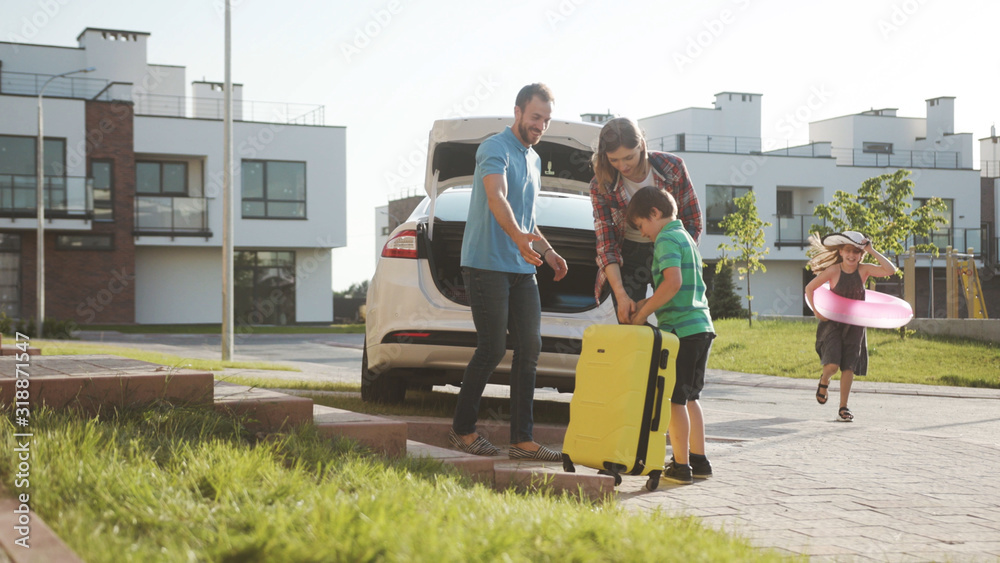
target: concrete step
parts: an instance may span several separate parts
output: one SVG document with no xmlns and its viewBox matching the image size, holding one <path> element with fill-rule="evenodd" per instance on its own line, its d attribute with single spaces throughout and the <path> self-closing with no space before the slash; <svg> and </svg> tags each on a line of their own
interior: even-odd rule
<svg viewBox="0 0 1000 563">
<path fill-rule="evenodd" d="M 13 344 L 3 344 L 0 348 L 0 356 L 12 356 L 21 355 L 26 352 L 29 356 L 35 356 L 42 355 L 42 350 L 38 348 L 30 347 L 25 350 L 22 350 Z"/>
<path fill-rule="evenodd" d="M 407 432 L 408 426 L 406 422 L 314 404 L 312 413 L 315 426 L 321 435 L 329 437 L 344 437 L 352 439 L 386 456 L 395 457 L 407 455 Z"/>
<path fill-rule="evenodd" d="M 451 447 L 447 437 L 453 420 L 444 418 L 409 416 L 385 416 L 391 419 L 406 422 L 408 426 L 408 437 L 413 440 L 445 448 Z M 509 421 L 480 420 L 477 424 L 477 432 L 499 448 L 510 443 Z M 552 444 L 561 444 L 565 436 L 566 427 L 561 425 L 535 423 L 533 430 L 533 438 L 539 443 L 547 445 Z"/>
<path fill-rule="evenodd" d="M 245 386 L 227 382 L 217 381 L 215 385 L 215 393 L 214 406 L 216 411 L 243 418 L 248 429 L 253 432 L 264 433 L 278 432 L 297 425 L 313 423 L 313 401 L 307 398 L 288 395 L 270 390 Z"/>
<path fill-rule="evenodd" d="M 578 466 L 576 473 L 564 473 L 561 463 L 523 462 L 509 460 L 505 452 L 493 457 L 470 455 L 452 448 L 446 448 L 412 440 L 408 440 L 407 445 L 409 457 L 432 458 L 457 468 L 471 477 L 474 481 L 494 488 L 499 491 L 514 489 L 522 491 L 535 491 L 542 490 L 580 494 L 587 498 L 595 500 L 602 499 L 614 493 L 615 487 L 613 477 L 597 474 L 596 470 Z"/>
<path fill-rule="evenodd" d="M 25 379 L 29 381 L 28 393 L 32 407 L 44 404 L 55 409 L 76 408 L 91 414 L 110 408 L 126 408 L 140 406 L 161 400 L 188 406 L 209 406 L 213 403 L 214 378 L 211 372 L 172 368 L 152 363 L 109 355 L 78 355 L 74 356 L 33 356 L 29 362 L 18 362 L 14 356 L 0 356 L 0 404 L 10 405 L 17 401 L 14 379 Z"/>
</svg>

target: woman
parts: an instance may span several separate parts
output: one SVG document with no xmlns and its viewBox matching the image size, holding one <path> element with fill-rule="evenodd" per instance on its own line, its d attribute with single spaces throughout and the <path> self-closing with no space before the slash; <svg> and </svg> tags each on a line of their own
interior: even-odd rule
<svg viewBox="0 0 1000 563">
<path fill-rule="evenodd" d="M 635 310 L 635 302 L 646 297 L 647 285 L 653 280 L 650 270 L 653 254 L 653 244 L 625 222 L 625 210 L 633 194 L 643 187 L 654 186 L 670 193 L 677 202 L 679 219 L 693 239 L 698 243 L 702 230 L 702 214 L 697 197 L 682 159 L 673 154 L 647 150 L 646 143 L 637 123 L 628 117 L 620 117 L 608 121 L 602 128 L 597 149 L 592 158 L 595 176 L 590 185 L 596 230 L 598 275 L 595 286 L 595 299 L 599 300 L 606 280 L 610 285 L 619 322 L 626 325 Z"/>
</svg>

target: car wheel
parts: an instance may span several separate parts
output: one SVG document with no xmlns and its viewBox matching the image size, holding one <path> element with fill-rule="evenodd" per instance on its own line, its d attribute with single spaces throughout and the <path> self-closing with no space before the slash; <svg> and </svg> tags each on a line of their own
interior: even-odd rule
<svg viewBox="0 0 1000 563">
<path fill-rule="evenodd" d="M 382 374 L 373 374 L 368 370 L 367 347 L 365 343 L 362 360 L 362 372 L 361 397 L 364 402 L 391 404 L 399 404 L 405 402 L 406 382 L 400 378 L 392 376 L 388 373 Z"/>
</svg>

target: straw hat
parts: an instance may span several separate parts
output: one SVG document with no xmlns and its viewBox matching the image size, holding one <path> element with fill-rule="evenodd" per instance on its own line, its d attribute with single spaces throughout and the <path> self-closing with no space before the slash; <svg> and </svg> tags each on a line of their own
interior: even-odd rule
<svg viewBox="0 0 1000 563">
<path fill-rule="evenodd" d="M 856 231 L 845 231 L 842 233 L 832 233 L 827 235 L 822 238 L 822 244 L 825 246 L 838 246 L 848 244 L 852 245 L 862 250 L 868 244 L 869 240 L 864 234 Z"/>
</svg>

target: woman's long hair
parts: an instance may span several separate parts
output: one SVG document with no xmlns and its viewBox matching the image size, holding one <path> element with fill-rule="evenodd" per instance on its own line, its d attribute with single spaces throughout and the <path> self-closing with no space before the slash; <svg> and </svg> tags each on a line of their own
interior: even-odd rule
<svg viewBox="0 0 1000 563">
<path fill-rule="evenodd" d="M 633 119 L 626 117 L 620 117 L 609 120 L 604 125 L 599 136 L 598 147 L 592 157 L 592 162 L 599 190 L 603 193 L 607 193 L 617 180 L 618 171 L 611 165 L 607 155 L 623 146 L 629 149 L 641 147 L 640 156 L 640 163 L 644 168 L 648 161 L 645 141 L 639 125 Z"/>
<path fill-rule="evenodd" d="M 813 274 L 817 275 L 826 269 L 843 261 L 840 251 L 844 245 L 827 246 L 822 244 L 820 236 L 814 233 L 809 236 L 810 248 L 807 252 L 807 255 L 810 259 L 808 265 Z"/>
</svg>

